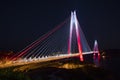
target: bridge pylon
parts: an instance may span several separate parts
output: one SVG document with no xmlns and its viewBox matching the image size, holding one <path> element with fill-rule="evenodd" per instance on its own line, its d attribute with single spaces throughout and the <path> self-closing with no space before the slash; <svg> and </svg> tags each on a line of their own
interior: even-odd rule
<svg viewBox="0 0 120 80">
<path fill-rule="evenodd" d="M 80 34 L 79 30 L 79 26 L 77 25 L 79 25 L 78 20 L 76 15 L 76 11 L 72 12 L 71 11 L 71 15 L 70 26 L 70 31 L 68 45 L 68 54 L 71 54 L 71 47 L 72 37 L 73 29 L 74 27 L 77 39 L 77 43 L 78 49 L 80 56 L 80 61 L 83 61 L 82 48 L 81 41 L 80 37 L 81 39 L 79 32 Z"/>
<path fill-rule="evenodd" d="M 94 43 L 93 54 L 93 58 L 97 58 L 98 57 L 99 60 L 100 58 L 100 53 L 98 47 L 98 43 L 96 39 Z M 97 57 L 96 56 L 97 53 Z"/>
</svg>

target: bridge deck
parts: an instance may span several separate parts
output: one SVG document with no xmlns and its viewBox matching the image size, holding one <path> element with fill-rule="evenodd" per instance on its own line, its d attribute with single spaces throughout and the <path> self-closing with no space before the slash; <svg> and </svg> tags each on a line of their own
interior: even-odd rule
<svg viewBox="0 0 120 80">
<path fill-rule="evenodd" d="M 5 63 L 7 64 L 1 64 L 0 67 L 1 68 L 15 66 L 24 65 L 28 64 L 37 63 L 50 61 L 62 59 L 67 58 L 78 56 L 79 56 L 79 53 L 74 53 L 72 54 L 68 54 L 70 55 L 66 54 L 58 55 L 46 57 L 39 58 L 25 59 L 21 59 L 14 61 L 9 61 Z M 95 53 L 92 51 L 88 52 L 84 52 L 81 54 L 85 55 Z M 96 51 L 96 53 L 97 53 L 97 52 Z"/>
</svg>

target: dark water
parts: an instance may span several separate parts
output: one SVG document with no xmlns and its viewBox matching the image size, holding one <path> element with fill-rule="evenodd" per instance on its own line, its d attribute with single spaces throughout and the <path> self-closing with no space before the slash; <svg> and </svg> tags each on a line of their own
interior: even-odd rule
<svg viewBox="0 0 120 80">
<path fill-rule="evenodd" d="M 100 66 L 106 69 L 111 71 L 115 74 L 119 76 L 120 76 L 120 56 L 108 56 L 104 57 L 101 57 L 100 61 L 99 65 L 100 63 Z"/>
<path fill-rule="evenodd" d="M 102 56 L 98 57 L 98 55 L 95 59 L 93 56 L 94 55 L 89 55 L 91 56 L 85 56 L 85 57 L 86 60 L 84 61 L 88 61 L 93 63 L 97 65 L 95 66 L 98 66 L 104 68 L 106 70 L 110 71 L 111 72 L 116 76 L 120 78 L 120 56 L 116 55 L 117 56 L 113 55 L 115 56 L 108 55 L 110 56 Z M 91 59 L 92 56 L 93 59 Z M 90 58 L 87 58 L 88 57 Z"/>
<path fill-rule="evenodd" d="M 93 55 L 86 55 L 88 56 L 84 56 L 85 62 L 92 63 L 96 64 L 95 65 L 104 69 L 111 72 L 116 79 L 114 80 L 118 79 L 116 80 L 120 80 L 120 55 L 113 55 L 115 56 L 110 55 L 104 56 L 106 55 L 102 56 L 97 57 L 99 56 L 93 57 Z M 92 59 L 91 60 L 91 58 L 92 58 Z"/>
</svg>

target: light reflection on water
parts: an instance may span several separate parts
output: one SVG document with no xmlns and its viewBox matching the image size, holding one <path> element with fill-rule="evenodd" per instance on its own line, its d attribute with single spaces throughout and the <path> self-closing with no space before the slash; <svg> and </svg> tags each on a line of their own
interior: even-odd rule
<svg viewBox="0 0 120 80">
<path fill-rule="evenodd" d="M 96 66 L 100 66 L 100 55 L 96 54 L 94 55 L 93 56 L 93 61 Z"/>
</svg>

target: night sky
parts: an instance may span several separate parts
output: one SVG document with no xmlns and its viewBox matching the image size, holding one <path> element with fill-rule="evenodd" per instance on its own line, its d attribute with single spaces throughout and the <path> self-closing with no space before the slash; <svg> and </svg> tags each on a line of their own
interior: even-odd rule
<svg viewBox="0 0 120 80">
<path fill-rule="evenodd" d="M 41 36 L 47 32 L 51 30 L 56 26 L 62 22 L 67 18 L 70 16 L 71 11 L 76 10 L 78 19 L 82 29 L 91 48 L 92 48 L 95 39 L 97 39 L 98 40 L 99 46 L 101 50 L 106 49 L 120 49 L 120 3 L 118 1 L 112 0 L 62 0 L 47 0 L 49 1 L 43 0 L 36 0 L 38 1 L 32 0 L 34 1 L 30 0 L 27 1 L 25 0 L 24 1 L 18 0 L 15 1 L 9 0 L 10 1 L 2 0 L 0 2 L 0 50 L 8 50 L 19 51 Z"/>
</svg>

